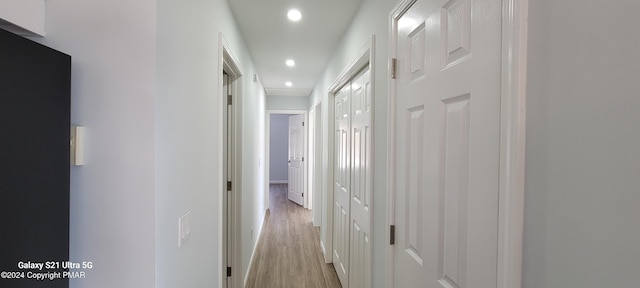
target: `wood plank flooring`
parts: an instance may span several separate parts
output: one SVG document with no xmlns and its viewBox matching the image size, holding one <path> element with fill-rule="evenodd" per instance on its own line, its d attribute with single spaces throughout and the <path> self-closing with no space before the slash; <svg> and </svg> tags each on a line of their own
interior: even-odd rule
<svg viewBox="0 0 640 288">
<path fill-rule="evenodd" d="M 332 264 L 325 264 L 319 244 L 319 228 L 313 227 L 312 222 L 311 211 L 303 208 L 287 199 L 287 184 L 272 184 L 270 188 L 270 208 L 266 215 L 264 225 L 249 273 L 246 288 L 314 288 L 341 287 L 335 271 Z"/>
</svg>

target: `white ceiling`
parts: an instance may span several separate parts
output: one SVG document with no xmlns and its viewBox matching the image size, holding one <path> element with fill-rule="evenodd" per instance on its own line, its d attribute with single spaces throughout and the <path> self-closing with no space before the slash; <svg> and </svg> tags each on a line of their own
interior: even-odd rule
<svg viewBox="0 0 640 288">
<path fill-rule="evenodd" d="M 363 0 L 227 0 L 230 6 L 253 58 L 258 74 L 265 88 L 267 95 L 290 96 L 308 96 L 320 78 L 331 54 Z M 297 22 L 291 22 L 287 17 L 287 11 L 293 7 L 301 11 L 302 19 Z M 293 67 L 289 67 L 284 64 L 287 59 L 293 59 L 297 64 Z M 285 87 L 287 80 L 293 83 L 292 87 Z"/>
</svg>

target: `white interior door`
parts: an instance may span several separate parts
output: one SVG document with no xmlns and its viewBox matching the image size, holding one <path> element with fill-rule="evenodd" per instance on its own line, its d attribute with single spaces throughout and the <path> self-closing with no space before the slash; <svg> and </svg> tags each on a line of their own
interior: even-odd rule
<svg viewBox="0 0 640 288">
<path fill-rule="evenodd" d="M 395 207 L 396 242 L 394 246 L 395 262 L 394 287 L 460 287 L 489 288 L 497 286 L 497 250 L 499 171 L 500 78 L 501 50 L 501 0 L 418 0 L 396 20 L 397 44 L 396 138 Z"/>
<path fill-rule="evenodd" d="M 348 288 L 349 256 L 350 198 L 350 175 L 351 167 L 350 138 L 350 85 L 347 85 L 338 92 L 335 98 L 335 146 L 334 153 L 335 157 L 334 166 L 334 183 L 333 234 L 333 263 L 339 279 L 344 288 Z"/>
<path fill-rule="evenodd" d="M 351 110 L 352 120 L 351 124 L 352 154 L 350 225 L 351 233 L 350 238 L 349 287 L 354 288 L 366 288 L 371 287 L 371 247 L 370 236 L 371 231 L 370 224 L 371 214 L 372 168 L 371 164 L 372 154 L 371 99 L 370 71 L 367 69 L 354 79 L 351 84 Z"/>
<path fill-rule="evenodd" d="M 304 114 L 300 115 L 294 115 L 289 117 L 289 144 L 288 177 L 288 199 L 302 206 L 304 202 Z"/>
</svg>

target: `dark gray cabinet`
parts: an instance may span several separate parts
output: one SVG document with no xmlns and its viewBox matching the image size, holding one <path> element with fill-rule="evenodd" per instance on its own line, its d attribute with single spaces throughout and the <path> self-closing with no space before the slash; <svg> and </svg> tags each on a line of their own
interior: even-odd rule
<svg viewBox="0 0 640 288">
<path fill-rule="evenodd" d="M 71 57 L 32 41 L 0 29 L 0 271 L 16 271 L 38 273 L 46 272 L 50 269 L 20 269 L 17 262 L 28 262 L 43 263 L 69 260 L 69 158 Z M 29 279 L 0 279 L 0 287 L 68 287 L 68 280 L 62 279 L 40 281 Z M 61 269 L 51 269 L 51 271 L 64 271 Z"/>
</svg>

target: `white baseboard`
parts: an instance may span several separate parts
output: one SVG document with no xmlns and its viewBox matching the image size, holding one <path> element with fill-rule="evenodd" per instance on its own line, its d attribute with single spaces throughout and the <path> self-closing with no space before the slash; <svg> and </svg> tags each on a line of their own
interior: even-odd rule
<svg viewBox="0 0 640 288">
<path fill-rule="evenodd" d="M 244 283 L 243 287 L 247 287 L 247 281 L 252 269 L 254 257 L 256 253 L 257 247 L 261 239 L 261 233 L 266 219 L 266 215 L 267 211 L 265 209 L 262 224 L 258 227 L 257 231 L 254 228 L 254 235 L 256 235 L 255 233 L 257 232 L 257 239 L 252 250 L 251 256 L 249 260 L 249 268 L 248 268 L 246 273 L 243 278 L 244 278 L 243 283 Z"/>
<path fill-rule="evenodd" d="M 321 241 L 320 240 L 320 245 L 321 251 L 323 255 L 323 259 L 327 259 L 326 254 L 326 250 L 323 242 Z"/>
</svg>

